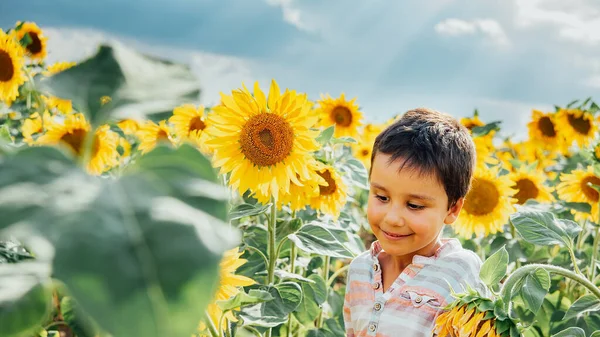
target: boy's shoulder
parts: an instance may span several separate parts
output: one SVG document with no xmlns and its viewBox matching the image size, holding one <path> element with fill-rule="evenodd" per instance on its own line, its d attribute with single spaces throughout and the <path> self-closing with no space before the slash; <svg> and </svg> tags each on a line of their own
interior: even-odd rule
<svg viewBox="0 0 600 337">
<path fill-rule="evenodd" d="M 350 269 L 362 268 L 369 267 L 372 265 L 373 261 L 372 252 L 371 254 L 371 249 L 368 249 L 352 259 L 349 266 Z"/>
</svg>

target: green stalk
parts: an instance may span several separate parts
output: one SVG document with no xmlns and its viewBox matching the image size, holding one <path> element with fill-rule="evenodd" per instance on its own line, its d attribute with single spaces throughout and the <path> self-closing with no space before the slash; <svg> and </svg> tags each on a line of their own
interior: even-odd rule
<svg viewBox="0 0 600 337">
<path fill-rule="evenodd" d="M 275 276 L 274 274 L 277 257 L 276 236 L 276 200 L 272 195 L 271 200 L 271 208 L 270 217 L 268 223 L 268 257 L 269 261 L 268 270 L 267 281 L 268 285 L 274 285 Z M 266 332 L 265 337 L 271 337 L 272 332 L 272 328 L 269 328 Z"/>
<path fill-rule="evenodd" d="M 600 239 L 600 226 L 596 228 L 596 229 L 593 246 L 592 258 L 591 259 L 589 271 L 589 280 L 593 282 L 593 281 L 595 277 L 596 265 L 595 266 L 598 256 L 599 245 Z"/>
<path fill-rule="evenodd" d="M 330 260 L 330 256 L 325 256 L 325 260 L 323 269 L 323 278 L 324 280 L 328 280 L 329 274 L 329 268 Z M 323 323 L 323 309 L 321 309 L 321 311 L 318 317 L 317 324 L 317 328 L 321 328 Z M 327 293 L 329 289 L 327 287 Z"/>
<path fill-rule="evenodd" d="M 510 312 L 510 308 L 512 293 L 515 286 L 521 279 L 537 269 L 542 268 L 551 273 L 557 274 L 573 280 L 586 288 L 600 300 L 600 289 L 587 279 L 567 269 L 553 265 L 541 264 L 529 264 L 518 269 L 508 277 L 502 287 L 500 293 L 505 305 L 505 308 L 508 314 Z"/>
<path fill-rule="evenodd" d="M 583 241 L 583 237 L 585 236 L 586 229 L 588 221 L 587 219 L 583 222 L 582 229 L 582 230 L 579 235 L 578 238 L 576 246 L 577 250 L 580 250 L 582 246 Z"/>
<path fill-rule="evenodd" d="M 221 337 L 217 330 L 208 313 L 209 312 L 205 312 L 205 323 L 207 326 L 211 336 L 214 337 Z"/>
<path fill-rule="evenodd" d="M 295 243 L 290 241 L 291 248 L 290 257 L 290 272 L 293 273 L 295 272 L 295 261 L 297 257 L 297 252 Z M 288 313 L 288 322 L 287 337 L 292 337 L 293 321 L 292 313 Z M 295 213 L 294 211 L 293 217 L 295 217 Z"/>
<path fill-rule="evenodd" d="M 578 265 L 577 264 L 573 249 L 569 247 L 569 251 L 573 264 L 574 268 L 576 273 L 580 275 L 583 275 L 579 269 Z"/>
<path fill-rule="evenodd" d="M 335 279 L 344 272 L 349 269 L 349 265 L 345 265 L 332 274 L 332 275 L 327 281 L 327 288 L 330 288 Z"/>
</svg>

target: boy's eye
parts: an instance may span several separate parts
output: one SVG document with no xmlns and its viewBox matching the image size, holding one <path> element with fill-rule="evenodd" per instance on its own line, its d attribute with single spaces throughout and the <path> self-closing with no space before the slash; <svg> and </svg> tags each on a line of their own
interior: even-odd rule
<svg viewBox="0 0 600 337">
<path fill-rule="evenodd" d="M 425 208 L 425 206 L 413 204 L 414 203 L 409 203 L 407 204 L 410 209 L 415 210 L 420 210 L 424 208 Z"/>
<path fill-rule="evenodd" d="M 375 198 L 379 200 L 379 201 L 386 202 L 388 201 L 388 198 L 384 196 L 379 195 L 375 195 Z"/>
</svg>

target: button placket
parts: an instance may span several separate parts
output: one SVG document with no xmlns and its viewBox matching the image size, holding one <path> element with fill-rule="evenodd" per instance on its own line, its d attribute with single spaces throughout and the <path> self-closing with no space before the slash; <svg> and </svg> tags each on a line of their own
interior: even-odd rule
<svg viewBox="0 0 600 337">
<path fill-rule="evenodd" d="M 372 322 L 369 326 L 369 331 L 371 332 L 375 332 L 377 328 L 377 324 L 373 323 Z"/>
</svg>

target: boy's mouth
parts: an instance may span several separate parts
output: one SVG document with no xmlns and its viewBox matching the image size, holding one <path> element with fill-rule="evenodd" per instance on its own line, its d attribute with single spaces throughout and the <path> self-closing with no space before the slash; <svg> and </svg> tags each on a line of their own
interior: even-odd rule
<svg viewBox="0 0 600 337">
<path fill-rule="evenodd" d="M 412 234 L 405 235 L 392 233 L 388 232 L 384 230 L 382 230 L 382 231 L 386 237 L 387 238 L 391 240 L 398 240 L 404 238 L 405 238 L 412 235 Z"/>
</svg>

